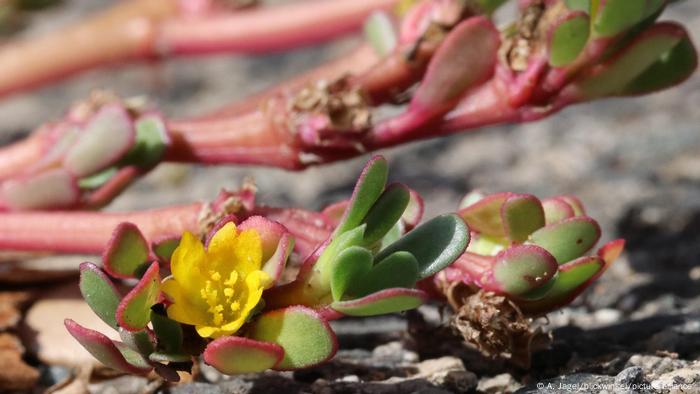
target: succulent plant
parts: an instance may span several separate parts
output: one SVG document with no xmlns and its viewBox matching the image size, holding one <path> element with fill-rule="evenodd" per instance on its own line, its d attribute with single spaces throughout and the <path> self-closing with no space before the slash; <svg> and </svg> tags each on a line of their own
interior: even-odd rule
<svg viewBox="0 0 700 394">
<path fill-rule="evenodd" d="M 179 380 L 177 371 L 188 371 L 197 356 L 223 373 L 232 374 L 262 371 L 267 369 L 290 370 L 310 367 L 331 358 L 337 350 L 337 340 L 327 320 L 348 316 L 366 316 L 398 312 L 418 307 L 428 298 L 428 294 L 415 288 L 417 282 L 444 269 L 462 254 L 468 244 L 469 232 L 463 220 L 455 214 L 440 216 L 416 227 L 422 212 L 422 202 L 415 192 L 400 184 L 386 185 L 388 166 L 382 157 L 374 157 L 365 167 L 350 200 L 328 207 L 324 213 L 337 224 L 331 235 L 303 264 L 296 280 L 286 285 L 278 284 L 293 248 L 293 238 L 283 225 L 261 216 L 252 216 L 239 223 L 234 215 L 220 220 L 203 240 L 188 231 L 179 239 L 169 239 L 150 245 L 135 224 L 123 223 L 117 227 L 103 255 L 103 269 L 86 262 L 81 267 L 80 288 L 86 301 L 97 315 L 120 334 L 122 342 L 113 341 L 103 334 L 83 327 L 68 318 L 65 324 L 70 333 L 102 363 L 124 372 L 142 374 L 153 370 L 167 380 Z M 139 280 L 123 298 L 110 278 Z M 172 273 L 161 280 L 161 270 L 168 270 Z"/>
<path fill-rule="evenodd" d="M 486 353 L 515 355 L 520 358 L 519 362 L 529 363 L 530 343 L 534 334 L 529 327 L 531 318 L 544 315 L 569 304 L 607 269 L 624 249 L 624 240 L 610 241 L 601 247 L 595 255 L 586 255 L 600 239 L 601 231 L 596 221 L 586 215 L 582 203 L 574 196 L 558 196 L 540 200 L 533 195 L 509 193 L 486 195 L 476 192 L 466 196 L 460 205 L 459 215 L 467 222 L 472 234 L 472 239 L 465 253 L 453 264 L 434 277 L 434 282 L 457 311 L 454 323 L 468 341 L 474 342 Z"/>
</svg>

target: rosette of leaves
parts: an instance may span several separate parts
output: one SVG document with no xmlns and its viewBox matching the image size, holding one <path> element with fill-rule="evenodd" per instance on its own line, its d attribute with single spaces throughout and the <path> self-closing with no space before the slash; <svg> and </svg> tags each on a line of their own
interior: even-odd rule
<svg viewBox="0 0 700 394">
<path fill-rule="evenodd" d="M 102 206 L 128 185 L 132 181 L 158 164 L 171 142 L 165 122 L 160 114 L 146 111 L 137 103 L 127 105 L 114 97 L 99 98 L 94 102 L 77 105 L 62 121 L 45 126 L 43 132 L 45 137 L 38 149 L 42 151 L 41 159 L 12 178 L 3 182 L 0 188 L 0 201 L 10 209 L 19 210 L 72 208 L 83 207 L 94 208 Z"/>
<path fill-rule="evenodd" d="M 338 318 L 344 316 L 369 316 L 403 311 L 419 307 L 428 297 L 426 293 L 416 288 L 417 281 L 437 273 L 455 261 L 464 251 L 469 241 L 469 230 L 459 215 L 451 214 L 439 216 L 403 234 L 416 223 L 422 212 L 421 200 L 404 185 L 396 183 L 387 186 L 388 168 L 384 158 L 377 156 L 370 160 L 362 172 L 350 200 L 327 208 L 325 214 L 336 217 L 338 225 L 328 240 L 304 262 L 296 280 L 290 284 L 274 289 L 266 299 L 269 305 L 303 304 L 312 307 L 328 318 Z"/>
<path fill-rule="evenodd" d="M 583 101 L 602 97 L 646 94 L 672 86 L 684 80 L 696 69 L 697 55 L 689 36 L 683 27 L 672 22 L 655 22 L 669 1 L 663 0 L 562 0 L 547 5 L 550 10 L 551 24 L 546 32 L 547 42 L 546 60 L 552 69 L 545 82 L 556 84 L 560 81 L 571 80 L 570 84 L 560 93 L 564 101 Z M 538 1 L 528 1 L 534 5 Z"/>
<path fill-rule="evenodd" d="M 286 369 L 302 368 L 324 360 L 327 354 L 334 354 L 337 347 L 335 337 L 328 324 L 318 313 L 301 305 L 262 313 L 263 302 L 248 316 L 245 326 L 234 335 L 217 338 L 213 341 L 199 337 L 192 326 L 179 323 L 169 318 L 165 311 L 170 301 L 161 292 L 161 262 L 165 266 L 180 240 L 170 239 L 149 246 L 139 229 L 129 223 L 122 223 L 116 229 L 103 255 L 103 269 L 91 263 L 81 264 L 80 289 L 87 303 L 100 318 L 119 333 L 122 341 L 113 341 L 102 333 L 83 327 L 68 318 L 64 323 L 73 337 L 103 364 L 125 373 L 144 374 L 154 371 L 167 380 L 179 381 L 178 371 L 189 371 L 196 356 L 204 355 L 204 360 L 226 373 L 238 373 L 262 371 L 269 368 Z M 259 216 L 253 216 L 239 224 L 238 228 L 246 230 L 254 229 L 259 235 L 262 247 L 262 270 L 276 283 L 280 278 L 293 247 L 293 239 L 281 224 Z M 113 282 L 114 278 L 137 281 L 124 297 Z M 213 229 L 208 239 L 227 222 L 237 218 L 227 217 Z"/>
<path fill-rule="evenodd" d="M 464 198 L 459 214 L 468 223 L 472 233 L 472 240 L 466 252 L 439 280 L 460 281 L 495 294 L 504 296 L 526 315 L 533 316 L 544 314 L 569 304 L 611 265 L 624 248 L 624 240 L 615 240 L 606 244 L 593 255 L 586 255 L 600 239 L 601 233 L 598 223 L 586 215 L 583 207 L 579 200 L 571 196 L 559 196 L 541 200 L 529 194 L 501 193 L 486 196 L 475 193 Z"/>
</svg>

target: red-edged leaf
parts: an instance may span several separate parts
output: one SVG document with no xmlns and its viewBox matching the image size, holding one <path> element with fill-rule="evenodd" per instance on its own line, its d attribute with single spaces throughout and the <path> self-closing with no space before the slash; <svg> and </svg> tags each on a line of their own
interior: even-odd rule
<svg viewBox="0 0 700 394">
<path fill-rule="evenodd" d="M 121 278 L 136 278 L 147 262 L 149 257 L 149 249 L 148 244 L 144 237 L 136 225 L 127 222 L 123 222 L 118 225 L 113 232 L 112 236 L 103 253 L 102 260 L 105 271 L 114 277 Z"/>
<path fill-rule="evenodd" d="M 99 332 L 85 328 L 70 319 L 66 319 L 64 323 L 69 332 L 82 346 L 100 362 L 109 367 L 123 372 L 135 374 L 145 374 L 150 372 L 151 368 L 147 361 L 137 353 L 118 342 L 114 342 L 104 335 Z"/>
<path fill-rule="evenodd" d="M 285 353 L 283 349 L 280 345 L 273 343 L 256 341 L 248 338 L 232 336 L 218 338 L 210 343 L 206 348 L 203 354 L 204 361 L 215 368 L 220 372 L 229 375 L 247 373 L 261 372 L 274 367 L 283 359 Z"/>
<path fill-rule="evenodd" d="M 343 215 L 349 204 L 349 200 L 344 200 L 332 204 L 323 209 L 322 214 L 326 216 L 333 225 L 337 225 L 341 220 Z"/>
<path fill-rule="evenodd" d="M 80 265 L 80 276 L 79 287 L 82 295 L 86 302 L 99 318 L 116 330 L 118 326 L 116 319 L 116 311 L 121 299 L 121 295 L 107 275 L 95 265 L 91 263 L 85 262 Z"/>
<path fill-rule="evenodd" d="M 249 336 L 254 340 L 278 344 L 285 350 L 284 358 L 273 368 L 279 370 L 292 370 L 311 367 L 326 361 L 334 356 L 338 347 L 336 336 L 327 321 L 317 312 L 309 308 L 301 306 L 294 306 L 264 313 L 254 321 L 249 330 Z"/>
<path fill-rule="evenodd" d="M 339 224 L 334 232 L 334 236 L 339 235 L 360 225 L 367 214 L 384 190 L 388 175 L 388 165 L 386 160 L 381 156 L 374 156 L 368 162 L 363 169 L 359 177 L 348 205 Z"/>
<path fill-rule="evenodd" d="M 428 299 L 428 295 L 424 292 L 416 289 L 396 288 L 390 288 L 366 296 L 362 298 L 348 301 L 339 301 L 331 304 L 331 308 L 346 315 L 355 316 L 368 316 L 379 315 L 403 311 L 416 308 L 421 305 Z"/>
<path fill-rule="evenodd" d="M 91 118 L 75 143 L 66 154 L 63 162 L 65 167 L 77 176 L 81 177 L 93 174 L 114 164 L 126 154 L 134 144 L 135 138 L 135 132 L 133 124 L 127 111 L 123 106 L 116 104 L 104 105 L 96 114 Z"/>
<path fill-rule="evenodd" d="M 6 205 L 16 210 L 46 209 L 53 208 L 67 208 L 76 205 L 80 197 L 80 192 L 76 178 L 63 168 L 56 168 L 31 176 L 5 180 L 0 187 L 0 200 Z"/>
<path fill-rule="evenodd" d="M 293 249 L 294 244 L 294 240 L 287 229 L 279 223 L 261 216 L 251 216 L 239 225 L 240 232 L 249 229 L 254 229 L 261 237 L 263 251 L 263 255 L 262 259 L 263 263 L 262 269 L 276 282 L 280 277 L 286 265 L 287 260 Z"/>
<path fill-rule="evenodd" d="M 405 230 L 409 231 L 417 226 L 420 222 L 424 213 L 424 201 L 420 194 L 414 190 L 409 188 L 410 197 L 408 206 L 406 208 L 402 216 L 402 219 L 405 226 Z"/>
<path fill-rule="evenodd" d="M 486 275 L 482 281 L 482 288 L 498 293 L 515 296 L 521 295 L 543 286 L 554 276 L 558 269 L 558 264 L 554 257 L 543 248 L 533 245 L 516 245 L 501 252 L 497 255 L 490 275 Z"/>
<path fill-rule="evenodd" d="M 174 238 L 166 238 L 156 242 L 153 242 L 151 246 L 154 253 L 159 260 L 166 263 L 170 262 L 171 257 L 174 251 L 180 243 L 180 237 Z"/>
<path fill-rule="evenodd" d="M 116 317 L 119 324 L 122 328 L 131 331 L 139 331 L 146 327 L 150 320 L 151 307 L 156 304 L 160 291 L 160 282 L 159 267 L 157 262 L 153 262 L 138 283 L 121 301 L 117 309 Z"/>
<path fill-rule="evenodd" d="M 620 255 L 623 252 L 625 244 L 625 239 L 618 239 L 609 242 L 605 244 L 598 250 L 597 254 L 605 263 L 605 269 L 608 269 Z"/>
<path fill-rule="evenodd" d="M 544 210 L 545 222 L 547 225 L 556 223 L 569 218 L 576 216 L 574 209 L 566 200 L 560 197 L 550 197 L 542 200 L 542 205 Z"/>
<path fill-rule="evenodd" d="M 560 199 L 561 199 L 570 205 L 574 212 L 574 216 L 583 216 L 586 214 L 584 206 L 580 199 L 575 196 L 571 195 L 562 195 L 554 197 Z"/>
<path fill-rule="evenodd" d="M 595 220 L 585 216 L 570 218 L 554 224 L 546 226 L 531 234 L 529 242 L 541 246 L 554 256 L 560 264 L 568 262 L 581 256 L 592 248 L 599 240 L 601 233 L 600 227 Z"/>
<path fill-rule="evenodd" d="M 506 235 L 501 214 L 501 207 L 512 193 L 497 193 L 485 197 L 478 201 L 459 210 L 458 214 L 465 220 L 471 230 L 490 236 L 503 237 Z"/>
<path fill-rule="evenodd" d="M 538 198 L 532 195 L 521 194 L 519 195 L 510 195 L 501 208 L 501 215 L 505 231 L 509 239 L 514 242 L 521 243 L 527 240 L 528 236 L 538 229 L 545 225 L 545 220 L 544 211 L 541 203 Z"/>
</svg>

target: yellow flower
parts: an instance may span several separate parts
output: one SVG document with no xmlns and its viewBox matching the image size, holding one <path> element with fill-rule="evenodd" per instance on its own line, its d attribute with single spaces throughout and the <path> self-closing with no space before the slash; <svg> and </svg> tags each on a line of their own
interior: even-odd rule
<svg viewBox="0 0 700 394">
<path fill-rule="evenodd" d="M 234 223 L 228 223 L 215 233 L 206 250 L 200 240 L 188 231 L 184 234 L 179 245 L 172 255 L 171 264 L 172 275 L 163 282 L 162 289 L 173 303 L 167 309 L 168 316 L 172 319 L 185 324 L 194 325 L 199 335 L 206 338 L 215 338 L 236 333 L 260 300 L 264 289 L 272 285 L 272 279 L 261 270 L 262 258 L 262 242 L 259 234 L 252 229 L 239 232 Z"/>
</svg>

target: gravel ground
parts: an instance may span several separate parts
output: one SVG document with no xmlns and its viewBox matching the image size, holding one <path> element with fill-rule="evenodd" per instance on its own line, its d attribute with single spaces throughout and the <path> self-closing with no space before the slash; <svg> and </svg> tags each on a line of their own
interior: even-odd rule
<svg viewBox="0 0 700 394">
<path fill-rule="evenodd" d="M 625 255 L 598 283 L 572 306 L 550 316 L 545 325 L 554 335 L 551 346 L 534 354 L 532 369 L 525 370 L 483 358 L 449 340 L 433 348 L 420 345 L 425 337 L 405 335 L 406 321 L 401 316 L 337 322 L 342 350 L 332 363 L 309 371 L 294 373 L 271 373 L 226 379 L 205 368 L 200 381 L 165 389 L 173 393 L 339 392 L 343 393 L 468 392 L 650 392 L 700 392 L 700 323 L 700 110 L 700 76 L 695 76 L 678 88 L 641 98 L 603 101 L 575 106 L 545 120 L 531 124 L 483 128 L 475 133 L 422 142 L 383 152 L 391 162 L 391 177 L 415 188 L 427 201 L 427 217 L 454 209 L 463 194 L 474 189 L 523 192 L 542 196 L 565 193 L 578 195 L 603 228 L 605 240 L 622 237 L 628 241 Z M 87 95 L 93 88 L 108 87 L 123 96 L 147 94 L 170 116 L 196 114 L 260 90 L 347 50 L 357 41 L 353 37 L 330 44 L 291 52 L 254 57 L 226 56 L 186 59 L 91 72 L 31 93 L 13 96 L 0 102 L 0 144 L 20 138 L 41 122 L 60 116 L 70 103 Z M 247 175 L 255 176 L 260 190 L 259 199 L 267 204 L 300 206 L 315 209 L 349 194 L 356 175 L 367 157 L 293 174 L 275 169 L 163 165 L 111 204 L 109 210 L 146 208 L 199 199 L 211 199 L 221 187 L 233 188 Z M 105 0 L 73 1 L 36 15 L 22 35 L 32 35 L 55 28 L 111 2 Z M 663 17 L 683 22 L 697 43 L 700 39 L 700 1 L 676 2 Z M 109 378 L 89 386 L 92 392 L 134 393 L 152 389 L 144 378 Z M 31 267 L 58 267 L 71 278 L 79 257 L 35 261 Z M 41 368 L 44 387 L 76 372 L 66 367 L 45 365 Z M 426 306 L 420 312 L 435 321 L 436 309 Z M 30 351 L 29 363 L 40 364 Z"/>
</svg>

